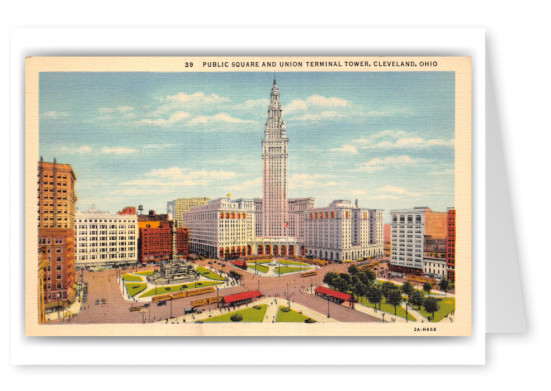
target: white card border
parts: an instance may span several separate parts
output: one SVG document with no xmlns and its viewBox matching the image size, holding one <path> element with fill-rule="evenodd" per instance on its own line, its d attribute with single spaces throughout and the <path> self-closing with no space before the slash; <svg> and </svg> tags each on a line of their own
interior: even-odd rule
<svg viewBox="0 0 551 391">
<path fill-rule="evenodd" d="M 177 364 L 194 365 L 239 363 L 243 365 L 269 364 L 306 365 L 389 365 L 484 364 L 485 356 L 485 95 L 485 46 L 483 29 L 202 29 L 18 29 L 12 31 L 10 66 L 11 187 L 10 224 L 12 231 L 10 250 L 10 355 L 13 364 L 23 365 L 46 364 L 139 365 L 144 354 L 157 356 L 157 365 Z M 424 55 L 471 56 L 473 73 L 473 263 L 473 324 L 471 337 L 383 338 L 207 338 L 46 338 L 24 337 L 24 297 L 23 293 L 24 269 L 21 263 L 24 258 L 24 187 L 23 183 L 24 129 L 24 56 L 79 55 L 217 55 Z M 412 355 L 400 354 L 404 347 L 412 350 Z M 194 349 L 194 354 L 182 354 L 183 349 Z"/>
</svg>

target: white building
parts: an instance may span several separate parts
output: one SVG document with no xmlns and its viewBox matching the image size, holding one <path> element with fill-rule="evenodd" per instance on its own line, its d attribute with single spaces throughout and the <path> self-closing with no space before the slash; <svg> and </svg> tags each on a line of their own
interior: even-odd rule
<svg viewBox="0 0 551 391">
<path fill-rule="evenodd" d="M 285 223 L 286 227 L 286 237 L 295 238 L 301 240 L 305 238 L 305 218 L 306 216 L 304 212 L 315 207 L 315 198 L 311 197 L 307 197 L 307 198 L 287 199 L 288 211 L 288 221 Z M 263 200 L 258 198 L 253 201 L 255 201 L 255 234 L 258 238 L 262 236 L 263 206 Z"/>
<path fill-rule="evenodd" d="M 265 134 L 262 143 L 263 155 L 262 153 L 263 165 L 263 193 L 262 236 L 276 237 L 279 236 L 287 236 L 288 218 L 287 186 L 288 166 L 288 139 L 286 136 L 286 126 L 282 114 L 282 108 L 279 98 L 279 93 L 275 78 L 270 96 L 271 100 L 268 110 L 268 119 L 265 126 Z"/>
<path fill-rule="evenodd" d="M 438 258 L 428 258 L 424 257 L 424 268 L 423 270 L 425 275 L 432 277 L 436 279 L 441 280 L 445 278 L 447 273 L 447 263 L 446 259 Z"/>
<path fill-rule="evenodd" d="M 75 262 L 76 266 L 111 265 L 137 263 L 138 231 L 137 215 L 112 215 L 107 212 L 99 211 L 94 208 L 84 212 L 77 211 L 75 218 L 75 237 L 76 241 L 75 250 Z"/>
<path fill-rule="evenodd" d="M 394 270 L 406 273 L 422 274 L 423 268 L 425 208 L 414 208 L 416 209 L 392 210 L 391 213 L 392 224 L 391 227 L 391 237 L 392 247 L 390 263 Z"/>
<path fill-rule="evenodd" d="M 390 263 L 392 271 L 418 275 L 424 274 L 424 259 L 427 254 L 435 255 L 431 258 L 437 258 L 438 252 L 433 247 L 440 242 L 445 242 L 446 228 L 446 213 L 438 212 L 433 212 L 430 208 L 424 207 L 416 207 L 412 209 L 391 210 L 391 217 L 392 221 L 391 232 L 392 249 Z"/>
<path fill-rule="evenodd" d="M 233 200 L 226 197 L 213 200 L 204 205 L 192 208 L 183 214 L 183 225 L 189 229 L 189 240 L 190 252 L 201 254 L 214 258 L 222 258 L 230 255 L 239 254 L 243 255 L 252 254 L 252 246 L 255 236 L 255 204 L 253 200 Z"/>
<path fill-rule="evenodd" d="M 307 256 L 334 261 L 356 260 L 371 257 L 384 256 L 384 223 L 382 210 L 360 208 L 349 201 L 341 200 L 335 200 L 328 207 L 311 209 L 305 212 L 305 243 Z"/>
</svg>

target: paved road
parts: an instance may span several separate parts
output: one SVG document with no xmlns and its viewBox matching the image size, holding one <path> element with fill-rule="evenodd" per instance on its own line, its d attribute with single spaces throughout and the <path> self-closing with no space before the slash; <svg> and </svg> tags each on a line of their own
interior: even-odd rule
<svg viewBox="0 0 551 391">
<path fill-rule="evenodd" d="M 152 303 L 140 312 L 129 312 L 132 306 L 144 305 L 139 303 L 131 303 L 124 300 L 117 282 L 117 269 L 98 272 L 84 272 L 84 281 L 88 283 L 88 299 L 82 310 L 70 323 L 138 323 L 163 320 L 183 315 L 185 308 L 191 307 L 191 302 L 199 298 L 212 296 L 212 293 L 169 301 L 163 306 Z M 323 276 L 328 272 L 347 272 L 348 264 L 333 264 L 321 268 L 316 276 L 306 278 L 302 278 L 297 274 L 278 277 L 261 277 L 242 270 L 222 261 L 205 260 L 197 261 L 198 265 L 208 266 L 214 269 L 227 274 L 231 269 L 243 275 L 242 285 L 221 290 L 219 295 L 225 295 L 259 289 L 265 297 L 278 297 L 286 300 L 288 297 L 293 301 L 324 314 L 329 313 L 330 318 L 344 322 L 381 322 L 377 318 L 331 302 L 314 295 L 304 293 L 305 288 L 322 284 Z M 216 308 L 216 303 L 202 308 L 206 310 Z M 102 299 L 106 299 L 106 304 L 102 304 Z M 101 304 L 95 305 L 97 299 Z"/>
</svg>

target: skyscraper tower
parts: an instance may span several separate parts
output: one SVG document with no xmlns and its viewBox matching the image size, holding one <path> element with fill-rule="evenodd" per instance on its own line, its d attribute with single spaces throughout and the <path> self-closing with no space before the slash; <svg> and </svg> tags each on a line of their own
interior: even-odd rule
<svg viewBox="0 0 551 391">
<path fill-rule="evenodd" d="M 287 185 L 288 169 L 288 139 L 286 136 L 286 127 L 283 119 L 279 93 L 275 78 L 270 96 L 271 100 L 268 110 L 268 118 L 265 127 L 265 134 L 262 142 L 263 154 L 263 231 L 263 236 L 286 236 L 288 221 Z"/>
</svg>

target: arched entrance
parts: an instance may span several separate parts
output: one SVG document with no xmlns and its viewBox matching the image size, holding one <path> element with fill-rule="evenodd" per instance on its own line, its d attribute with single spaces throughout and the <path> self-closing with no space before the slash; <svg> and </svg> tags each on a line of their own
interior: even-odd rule
<svg viewBox="0 0 551 391">
<path fill-rule="evenodd" d="M 291 256 L 295 256 L 295 249 L 294 245 L 290 245 L 289 248 L 289 255 Z"/>
<path fill-rule="evenodd" d="M 247 245 L 247 255 L 252 255 L 252 247 L 251 245 Z"/>
<path fill-rule="evenodd" d="M 284 244 L 281 248 L 281 255 L 283 256 L 287 256 L 287 248 Z"/>
<path fill-rule="evenodd" d="M 258 245 L 257 250 L 257 254 L 260 255 L 264 255 L 264 246 L 262 245 Z"/>
<path fill-rule="evenodd" d="M 301 246 L 300 249 L 300 254 L 303 258 L 304 257 L 306 253 L 305 246 Z"/>
<path fill-rule="evenodd" d="M 271 255 L 271 247 L 270 245 L 266 245 L 265 248 L 265 254 L 267 255 Z"/>
<path fill-rule="evenodd" d="M 219 250 L 219 258 L 223 258 L 224 256 L 224 250 L 225 249 L 221 248 Z"/>
<path fill-rule="evenodd" d="M 274 245 L 273 248 L 273 254 L 276 256 L 280 255 L 279 254 L 279 247 L 278 245 Z"/>
</svg>

